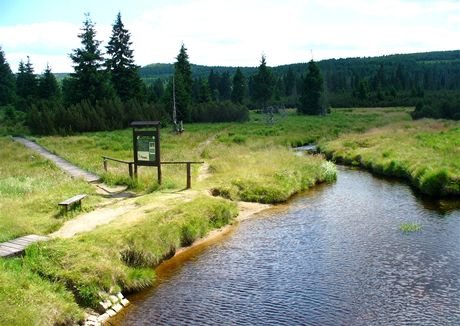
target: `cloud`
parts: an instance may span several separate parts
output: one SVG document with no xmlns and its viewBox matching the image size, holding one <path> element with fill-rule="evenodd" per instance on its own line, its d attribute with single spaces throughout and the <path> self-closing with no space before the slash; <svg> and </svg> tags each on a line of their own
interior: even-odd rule
<svg viewBox="0 0 460 326">
<path fill-rule="evenodd" d="M 270 0 L 232 0 L 184 0 L 180 1 L 145 1 L 134 15 L 132 6 L 127 19 L 123 19 L 125 25 L 131 33 L 136 62 L 141 65 L 157 62 L 173 62 L 183 41 L 186 46 L 192 63 L 212 65 L 257 66 L 262 53 L 266 53 L 269 66 L 309 61 L 312 49 L 316 60 L 335 57 L 364 56 L 451 49 L 458 48 L 457 41 L 460 37 L 460 3 L 456 1 L 366 0 L 347 1 L 337 0 L 286 0 L 282 1 Z M 42 65 L 47 53 L 49 62 L 55 71 L 71 71 L 71 62 L 67 57 L 71 50 L 81 45 L 77 36 L 81 26 L 60 22 L 49 22 L 40 24 L 0 27 L 1 42 L 10 64 L 23 54 L 28 53 L 36 67 Z M 108 42 L 111 26 L 96 24 L 97 38 Z M 93 19 L 97 23 L 98 16 L 94 14 Z"/>
</svg>

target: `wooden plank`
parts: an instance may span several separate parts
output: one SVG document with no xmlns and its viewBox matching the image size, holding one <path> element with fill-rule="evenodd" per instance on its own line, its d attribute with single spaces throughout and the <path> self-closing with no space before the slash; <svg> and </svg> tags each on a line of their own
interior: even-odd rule
<svg viewBox="0 0 460 326">
<path fill-rule="evenodd" d="M 202 164 L 205 162 L 203 161 L 162 161 L 161 164 Z"/>
<path fill-rule="evenodd" d="M 31 240 L 18 238 L 17 239 L 11 240 L 8 242 L 10 243 L 18 245 L 26 245 L 30 244 L 34 242 L 34 240 L 30 239 Z"/>
<path fill-rule="evenodd" d="M 13 252 L 14 252 L 14 251 L 6 249 L 0 248 L 0 256 L 4 256 L 9 255 Z"/>
<path fill-rule="evenodd" d="M 19 238 L 22 239 L 29 239 L 35 241 L 33 242 L 42 241 L 46 241 L 50 239 L 50 238 L 46 236 L 36 235 L 32 234 L 34 235 L 29 235 Z"/>
<path fill-rule="evenodd" d="M 16 255 L 20 254 L 24 251 L 26 247 L 33 243 L 40 241 L 45 241 L 51 239 L 45 236 L 33 235 L 29 235 L 18 238 L 8 241 L 9 242 L 0 243 L 0 257 L 7 257 Z"/>
<path fill-rule="evenodd" d="M 14 250 L 20 250 L 24 248 L 24 246 L 23 245 L 19 245 L 8 242 L 6 242 L 1 244 L 1 247 L 12 248 Z"/>
</svg>

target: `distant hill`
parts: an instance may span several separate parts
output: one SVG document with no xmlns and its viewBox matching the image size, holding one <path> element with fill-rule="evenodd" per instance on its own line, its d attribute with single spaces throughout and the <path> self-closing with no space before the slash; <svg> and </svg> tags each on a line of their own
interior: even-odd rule
<svg viewBox="0 0 460 326">
<path fill-rule="evenodd" d="M 460 88 L 460 50 L 442 51 L 407 54 L 397 54 L 375 57 L 363 57 L 339 59 L 330 59 L 317 61 L 330 88 L 334 91 L 335 86 L 343 88 L 345 85 L 342 80 L 361 79 L 372 79 L 381 66 L 383 66 L 383 72 L 387 75 L 388 79 L 395 74 L 398 66 L 405 71 L 399 73 L 407 74 L 407 78 L 412 80 L 416 78 L 430 78 L 423 75 L 438 75 L 442 71 L 443 78 L 448 80 L 439 80 L 439 87 L 447 86 L 447 88 Z M 173 64 L 156 63 L 142 67 L 139 72 L 142 78 L 145 82 L 150 83 L 156 79 L 165 79 L 173 75 L 174 69 Z M 237 67 L 225 66 L 211 66 L 197 65 L 191 64 L 193 77 L 207 77 L 212 70 L 221 74 L 226 71 L 233 75 Z M 273 74 L 279 77 L 287 73 L 289 67 L 297 75 L 305 74 L 307 67 L 307 63 L 295 63 L 272 67 Z M 241 67 L 241 69 L 246 76 L 250 76 L 256 72 L 257 67 Z"/>
<path fill-rule="evenodd" d="M 146 83 L 150 83 L 158 78 L 162 79 L 166 79 L 170 77 L 174 74 L 174 64 L 157 63 L 144 66 L 139 69 L 139 73 L 141 77 Z M 237 67 L 223 66 L 210 66 L 191 64 L 192 73 L 194 77 L 207 77 L 212 70 L 221 74 L 225 72 L 229 72 L 232 76 L 236 71 Z M 242 67 L 243 73 L 247 75 L 253 74 L 257 68 L 255 67 Z"/>
</svg>

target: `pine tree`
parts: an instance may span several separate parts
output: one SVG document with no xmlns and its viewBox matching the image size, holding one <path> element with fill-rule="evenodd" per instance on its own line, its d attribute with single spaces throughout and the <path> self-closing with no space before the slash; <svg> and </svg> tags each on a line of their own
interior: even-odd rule
<svg viewBox="0 0 460 326">
<path fill-rule="evenodd" d="M 48 64 L 42 76 L 39 80 L 38 87 L 38 95 L 41 99 L 48 100 L 58 100 L 60 97 L 60 89 L 56 79 L 54 75 L 51 71 L 51 69 Z"/>
<path fill-rule="evenodd" d="M 230 100 L 231 96 L 231 91 L 232 82 L 228 71 L 225 71 L 222 75 L 220 79 L 219 88 L 220 99 L 221 101 Z"/>
<path fill-rule="evenodd" d="M 174 77 L 175 83 L 177 116 L 179 120 L 183 120 L 186 122 L 191 122 L 191 112 L 190 107 L 192 96 L 192 88 L 193 82 L 191 68 L 188 58 L 187 50 L 184 44 L 182 44 L 180 51 L 176 59 L 177 60 L 174 65 L 175 69 Z"/>
<path fill-rule="evenodd" d="M 20 110 L 27 111 L 36 99 L 37 91 L 37 82 L 36 77 L 34 73 L 34 69 L 29 57 L 27 57 L 27 64 L 20 60 L 18 72 L 16 80 L 16 90 L 19 100 L 17 105 Z"/>
<path fill-rule="evenodd" d="M 266 64 L 266 59 L 264 55 L 262 55 L 261 62 L 260 66 L 258 67 L 258 71 L 256 75 L 254 75 L 253 80 L 253 96 L 254 100 L 260 104 L 262 109 L 265 110 L 267 103 L 271 98 L 273 94 L 274 84 L 274 79 L 270 69 Z"/>
<path fill-rule="evenodd" d="M 296 78 L 294 72 L 293 72 L 291 67 L 289 67 L 288 71 L 284 79 L 285 79 L 285 95 L 288 96 L 295 94 L 296 84 Z"/>
<path fill-rule="evenodd" d="M 139 67 L 134 64 L 133 50 L 130 48 L 132 44 L 130 40 L 131 35 L 125 27 L 121 19 L 121 13 L 118 13 L 112 29 L 112 34 L 107 47 L 107 54 L 109 57 L 106 61 L 105 65 L 110 73 L 111 80 L 118 96 L 124 103 L 130 99 L 143 99 L 142 82 L 138 74 Z"/>
<path fill-rule="evenodd" d="M 95 25 L 91 20 L 89 14 L 85 14 L 86 18 L 83 24 L 81 32 L 78 36 L 81 40 L 82 48 L 74 49 L 70 57 L 74 64 L 74 68 L 75 72 L 70 76 L 74 81 L 67 84 L 72 88 L 65 91 L 72 91 L 72 94 L 66 94 L 66 98 L 70 99 L 75 103 L 85 100 L 94 105 L 99 100 L 113 97 L 113 89 L 110 84 L 105 72 L 101 69 L 104 61 L 99 47 L 101 42 L 96 39 Z"/>
<path fill-rule="evenodd" d="M 212 68 L 208 77 L 208 82 L 211 93 L 211 97 L 213 101 L 218 101 L 220 97 L 219 91 L 220 77 L 219 73 L 214 71 Z"/>
<path fill-rule="evenodd" d="M 15 79 L 13 74 L 7 61 L 6 62 L 5 54 L 0 46 L 0 106 L 4 106 L 9 104 L 13 104 L 15 100 Z"/>
<path fill-rule="evenodd" d="M 240 68 L 237 68 L 236 72 L 233 78 L 233 85 L 231 98 L 234 103 L 242 104 L 244 101 L 246 94 L 246 81 L 245 77 L 241 71 Z"/>
<path fill-rule="evenodd" d="M 301 95 L 300 102 L 299 113 L 314 115 L 325 114 L 325 108 L 322 102 L 323 95 L 324 89 L 324 84 L 322 75 L 318 66 L 312 59 L 308 66 L 308 70 L 304 80 L 304 83 Z"/>
<path fill-rule="evenodd" d="M 211 95 L 209 86 L 207 80 L 200 77 L 199 80 L 199 95 L 198 102 L 201 103 L 207 103 L 211 101 Z"/>
</svg>

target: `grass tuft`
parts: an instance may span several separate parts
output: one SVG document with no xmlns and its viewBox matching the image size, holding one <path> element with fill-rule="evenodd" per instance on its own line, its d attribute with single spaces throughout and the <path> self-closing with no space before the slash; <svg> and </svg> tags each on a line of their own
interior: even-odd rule
<svg viewBox="0 0 460 326">
<path fill-rule="evenodd" d="M 412 232 L 417 232 L 421 230 L 422 228 L 423 227 L 419 224 L 414 222 L 405 222 L 407 223 L 402 223 L 399 227 L 399 229 L 403 232 L 407 233 Z"/>
</svg>

